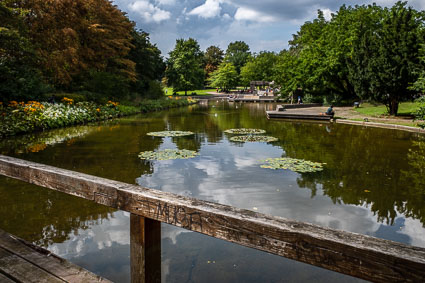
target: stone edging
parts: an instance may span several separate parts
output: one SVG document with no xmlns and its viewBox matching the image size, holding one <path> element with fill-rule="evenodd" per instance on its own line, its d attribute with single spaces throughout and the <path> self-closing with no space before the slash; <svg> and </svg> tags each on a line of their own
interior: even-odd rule
<svg viewBox="0 0 425 283">
<path fill-rule="evenodd" d="M 418 128 L 414 127 L 400 125 L 371 122 L 360 121 L 346 120 L 337 119 L 336 118 L 335 123 L 344 124 L 355 125 L 359 125 L 369 127 L 392 129 L 402 130 L 412 132 L 425 134 L 425 129 Z"/>
</svg>

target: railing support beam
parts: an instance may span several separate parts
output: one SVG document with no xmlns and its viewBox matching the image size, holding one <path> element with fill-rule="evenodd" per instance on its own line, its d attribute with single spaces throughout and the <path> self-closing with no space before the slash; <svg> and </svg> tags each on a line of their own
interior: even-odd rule
<svg viewBox="0 0 425 283">
<path fill-rule="evenodd" d="M 150 283 L 161 282 L 161 222 L 130 213 L 130 241 L 131 277 L 131 283 Z"/>
</svg>

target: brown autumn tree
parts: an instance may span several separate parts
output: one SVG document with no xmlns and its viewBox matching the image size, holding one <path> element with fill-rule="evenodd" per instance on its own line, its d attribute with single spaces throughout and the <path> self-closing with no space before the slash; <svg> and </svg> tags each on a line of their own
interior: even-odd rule
<svg viewBox="0 0 425 283">
<path fill-rule="evenodd" d="M 120 75 L 129 80 L 135 80 L 135 63 L 125 58 L 131 48 L 131 33 L 133 29 L 133 25 L 124 14 L 108 0 L 30 0 L 23 3 L 32 11 L 29 18 L 30 35 L 36 47 L 36 51 L 41 59 L 41 68 L 45 76 L 55 85 L 61 87 L 68 87 L 75 77 L 89 70 L 94 70 L 100 72 L 106 71 Z"/>
</svg>

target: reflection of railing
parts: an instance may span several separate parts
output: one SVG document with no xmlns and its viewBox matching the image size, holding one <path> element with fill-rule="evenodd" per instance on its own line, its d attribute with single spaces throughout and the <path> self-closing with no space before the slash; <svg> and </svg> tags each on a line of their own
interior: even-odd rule
<svg viewBox="0 0 425 283">
<path fill-rule="evenodd" d="M 229 206 L 213 203 L 119 182 L 0 155 L 0 174 L 79 197 L 131 213 L 130 223 L 131 245 L 131 262 L 132 282 L 160 282 L 160 268 L 161 264 L 160 249 L 160 223 L 162 222 L 249 247 L 353 276 L 377 282 L 402 281 L 425 282 L 425 248 L 413 247 L 390 241 L 348 232 L 340 231 L 244 210 Z"/>
</svg>

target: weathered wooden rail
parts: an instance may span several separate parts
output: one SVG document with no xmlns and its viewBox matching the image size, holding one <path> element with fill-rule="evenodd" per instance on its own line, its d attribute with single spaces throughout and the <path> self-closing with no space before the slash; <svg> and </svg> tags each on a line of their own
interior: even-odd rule
<svg viewBox="0 0 425 283">
<path fill-rule="evenodd" d="M 132 282 L 160 282 L 160 222 L 166 223 L 245 246 L 364 279 L 377 282 L 392 282 L 396 281 L 413 282 L 425 282 L 425 249 L 354 233 L 346 232 L 263 214 L 228 206 L 186 197 L 80 173 L 0 155 L 0 174 L 44 187 L 76 196 L 131 213 L 131 244 Z"/>
</svg>

